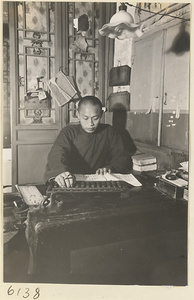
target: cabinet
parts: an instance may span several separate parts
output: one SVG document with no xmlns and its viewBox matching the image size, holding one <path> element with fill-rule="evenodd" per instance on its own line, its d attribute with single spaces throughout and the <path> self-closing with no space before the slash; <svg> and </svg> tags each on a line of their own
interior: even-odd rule
<svg viewBox="0 0 194 300">
<path fill-rule="evenodd" d="M 188 153 L 188 129 L 189 107 L 189 42 L 190 38 L 189 33 L 189 22 L 171 22 L 173 23 L 160 30 L 143 35 L 141 39 L 135 40 L 133 46 L 131 89 L 131 111 L 129 115 L 127 126 L 132 136 L 135 141 L 146 145 L 155 146 L 160 146 L 166 148 L 173 149 L 181 152 Z"/>
</svg>

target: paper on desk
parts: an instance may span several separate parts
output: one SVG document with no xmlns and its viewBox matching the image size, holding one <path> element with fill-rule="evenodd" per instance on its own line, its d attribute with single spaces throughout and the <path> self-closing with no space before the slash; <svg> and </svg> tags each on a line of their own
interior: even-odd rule
<svg viewBox="0 0 194 300">
<path fill-rule="evenodd" d="M 119 180 L 124 181 L 134 186 L 142 186 L 142 184 L 135 178 L 133 174 L 125 174 L 115 173 L 111 174 L 107 173 L 105 175 L 107 179 L 108 180 L 117 181 Z"/>
<path fill-rule="evenodd" d="M 165 181 L 170 182 L 170 183 L 175 185 L 179 187 L 184 187 L 188 185 L 188 182 L 185 180 L 180 178 L 174 179 L 176 180 L 172 180 L 166 179 L 165 175 L 166 177 L 166 174 L 165 174 L 163 175 L 162 176 L 162 177 Z"/>
<path fill-rule="evenodd" d="M 188 165 L 188 161 L 187 161 L 180 163 L 181 167 L 178 169 L 181 169 L 187 172 L 188 172 L 188 167 L 189 167 Z"/>
<path fill-rule="evenodd" d="M 92 174 L 74 174 L 75 178 L 76 176 L 76 181 L 107 181 L 107 180 L 104 175 Z"/>
<path fill-rule="evenodd" d="M 134 186 L 142 186 L 142 184 L 131 174 L 127 174 L 113 173 L 111 174 L 107 173 L 103 175 L 93 174 L 74 174 L 76 178 L 77 181 L 124 181 Z"/>
<path fill-rule="evenodd" d="M 20 185 L 15 185 L 17 189 L 21 195 L 23 199 L 28 206 L 35 205 L 39 205 L 44 199 L 44 198 L 40 192 L 37 188 L 38 187 L 29 185 L 24 186 Z"/>
</svg>

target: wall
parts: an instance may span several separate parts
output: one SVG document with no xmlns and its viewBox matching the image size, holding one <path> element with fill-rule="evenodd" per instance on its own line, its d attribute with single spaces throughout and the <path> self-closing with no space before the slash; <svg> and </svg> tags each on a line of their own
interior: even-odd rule
<svg viewBox="0 0 194 300">
<path fill-rule="evenodd" d="M 178 69 L 182 68 L 184 74 L 189 77 L 189 64 L 188 60 L 189 54 L 189 49 L 186 49 L 185 53 L 171 53 L 166 51 L 164 59 L 166 63 L 165 78 L 166 76 L 165 85 L 163 88 L 168 87 L 169 92 L 168 97 L 168 103 L 164 107 L 164 113 L 162 117 L 163 126 L 162 131 L 161 146 L 157 147 L 158 121 L 158 111 L 148 113 L 149 107 L 146 106 L 145 101 L 145 97 L 143 96 L 144 100 L 140 101 L 131 97 L 131 109 L 124 115 L 120 118 L 126 117 L 125 127 L 133 139 L 139 151 L 153 154 L 157 157 L 159 167 L 168 167 L 178 168 L 180 162 L 188 159 L 188 119 L 189 79 L 186 83 L 179 75 L 181 73 Z M 115 40 L 115 44 L 114 65 L 117 66 L 119 60 L 122 65 L 128 64 L 132 68 L 133 58 L 133 45 L 133 40 Z M 145 22 L 144 27 L 145 33 L 152 35 L 163 29 L 170 27 L 173 19 L 168 17 L 159 19 L 159 16 L 156 15 Z M 169 9 L 170 13 L 176 15 L 175 8 L 179 9 L 178 15 L 188 18 L 189 6 L 177 4 L 173 4 Z M 138 14 L 137 10 L 135 11 L 133 7 L 128 7 L 128 11 L 133 15 L 136 22 L 143 20 L 150 15 L 148 13 Z M 109 112 L 106 115 L 106 122 L 114 125 L 114 118 L 113 113 Z M 182 98 L 179 97 L 179 89 L 183 84 L 186 92 L 183 92 Z M 126 90 L 131 92 L 130 86 L 124 86 L 119 90 Z M 172 62 L 172 57 L 175 64 L 175 66 L 169 67 L 169 58 Z M 188 27 L 183 35 L 189 37 L 189 31 Z M 141 66 L 142 72 L 145 72 L 145 78 L 146 76 L 145 65 Z M 146 56 L 145 61 L 149 61 L 149 58 L 153 61 L 153 56 L 149 57 Z M 171 90 L 176 90 L 176 86 L 178 92 L 173 96 Z M 171 115 L 175 121 L 173 124 L 174 128 L 171 125 Z M 119 87 L 114 87 L 112 92 L 117 92 Z M 138 74 L 136 74 L 137 78 L 133 78 L 133 82 L 139 79 Z M 153 81 L 147 77 L 149 83 L 153 85 Z M 167 41 L 173 42 L 167 35 Z M 143 51 L 140 55 L 145 57 L 145 52 Z M 147 140 L 147 133 L 149 130 L 149 136 Z M 178 37 L 178 32 L 174 35 Z M 165 43 L 167 49 L 169 45 Z M 174 74 L 171 70 L 175 70 Z M 159 84 L 161 86 L 161 78 Z M 172 82 L 169 84 L 169 79 Z M 142 38 L 144 40 L 144 34 Z"/>
</svg>

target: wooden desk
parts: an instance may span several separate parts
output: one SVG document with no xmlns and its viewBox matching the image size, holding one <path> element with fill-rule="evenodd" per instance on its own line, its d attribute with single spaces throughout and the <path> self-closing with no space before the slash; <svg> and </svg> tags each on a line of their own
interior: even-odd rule
<svg viewBox="0 0 194 300">
<path fill-rule="evenodd" d="M 29 267 L 33 282 L 112 284 L 129 284 L 186 285 L 187 281 L 187 202 L 183 200 L 176 200 L 164 195 L 145 182 L 143 187 L 130 190 L 127 198 L 117 199 L 93 199 L 81 200 L 71 206 L 67 205 L 65 209 L 57 211 L 56 207 L 38 209 L 30 208 L 28 215 L 28 224 L 26 231 L 31 257 Z"/>
</svg>

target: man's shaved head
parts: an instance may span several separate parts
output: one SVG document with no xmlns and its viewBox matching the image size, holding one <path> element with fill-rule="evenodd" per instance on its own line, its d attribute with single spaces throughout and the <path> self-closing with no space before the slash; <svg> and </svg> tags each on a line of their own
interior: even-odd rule
<svg viewBox="0 0 194 300">
<path fill-rule="evenodd" d="M 79 101 L 78 106 L 78 111 L 80 111 L 81 106 L 84 105 L 89 104 L 95 106 L 99 106 L 101 112 L 102 108 L 102 104 L 101 102 L 97 97 L 93 96 L 86 96 L 84 97 Z"/>
</svg>

